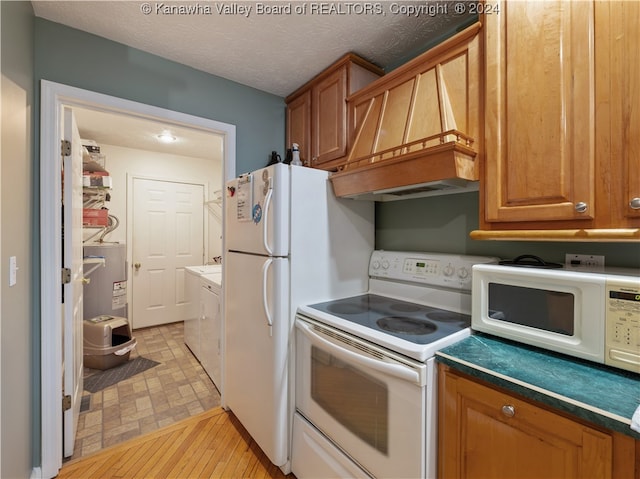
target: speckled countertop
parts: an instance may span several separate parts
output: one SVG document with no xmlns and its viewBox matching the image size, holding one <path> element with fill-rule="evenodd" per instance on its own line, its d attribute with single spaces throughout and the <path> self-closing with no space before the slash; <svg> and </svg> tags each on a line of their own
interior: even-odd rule
<svg viewBox="0 0 640 479">
<path fill-rule="evenodd" d="M 487 335 L 477 333 L 436 353 L 437 361 L 473 376 L 609 429 L 640 439 L 640 434 L 630 428 L 632 415 L 640 403 L 640 375 L 573 358 Z"/>
</svg>

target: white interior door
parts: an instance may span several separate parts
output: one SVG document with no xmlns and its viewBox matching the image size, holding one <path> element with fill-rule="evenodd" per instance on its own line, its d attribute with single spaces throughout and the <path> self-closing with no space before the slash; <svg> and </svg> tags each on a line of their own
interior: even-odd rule
<svg viewBox="0 0 640 479">
<path fill-rule="evenodd" d="M 70 270 L 70 281 L 64 285 L 63 296 L 64 317 L 63 340 L 63 394 L 71 398 L 71 407 L 63 412 L 63 438 L 64 456 L 68 457 L 73 454 L 75 438 L 79 416 L 81 397 L 83 389 L 83 279 L 82 220 L 82 149 L 80 136 L 71 108 L 65 108 L 63 112 L 63 140 L 71 142 L 71 153 L 63 158 L 63 202 L 64 206 L 63 227 L 63 267 Z"/>
<path fill-rule="evenodd" d="M 192 184 L 150 179 L 133 178 L 132 235 L 132 325 L 135 329 L 185 320 L 187 311 L 187 301 L 185 297 L 186 266 L 202 264 L 204 259 L 203 217 L 204 209 L 204 185 Z"/>
</svg>

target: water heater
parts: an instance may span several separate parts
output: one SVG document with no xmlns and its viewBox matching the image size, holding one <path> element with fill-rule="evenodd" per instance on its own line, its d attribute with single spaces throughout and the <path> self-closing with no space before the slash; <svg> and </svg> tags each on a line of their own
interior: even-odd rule
<svg viewBox="0 0 640 479">
<path fill-rule="evenodd" d="M 104 266 L 96 267 L 88 277 L 89 283 L 84 285 L 84 319 L 89 319 L 102 315 L 109 315 L 128 318 L 127 289 L 126 244 L 112 244 L 84 245 L 84 258 L 104 258 Z"/>
</svg>

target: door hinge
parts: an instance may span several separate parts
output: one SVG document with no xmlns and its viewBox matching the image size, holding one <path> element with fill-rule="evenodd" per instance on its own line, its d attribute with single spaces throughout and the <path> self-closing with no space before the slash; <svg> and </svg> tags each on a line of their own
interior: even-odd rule
<svg viewBox="0 0 640 479">
<path fill-rule="evenodd" d="M 64 395 L 62 399 L 62 410 L 65 411 L 71 409 L 72 405 L 72 400 L 70 395 Z"/>
<path fill-rule="evenodd" d="M 61 152 L 62 156 L 70 156 L 71 154 L 71 142 L 67 140 L 61 140 Z"/>
<path fill-rule="evenodd" d="M 67 284 L 71 282 L 71 270 L 68 268 L 62 268 L 62 284 Z"/>
</svg>

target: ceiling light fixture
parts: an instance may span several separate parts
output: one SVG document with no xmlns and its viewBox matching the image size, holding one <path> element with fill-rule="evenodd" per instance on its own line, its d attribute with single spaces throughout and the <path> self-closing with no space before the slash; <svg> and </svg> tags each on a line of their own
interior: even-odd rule
<svg viewBox="0 0 640 479">
<path fill-rule="evenodd" d="M 160 134 L 155 137 L 160 141 L 164 143 L 171 143 L 176 141 L 177 139 L 176 137 L 172 135 L 169 131 L 165 130 Z"/>
</svg>

